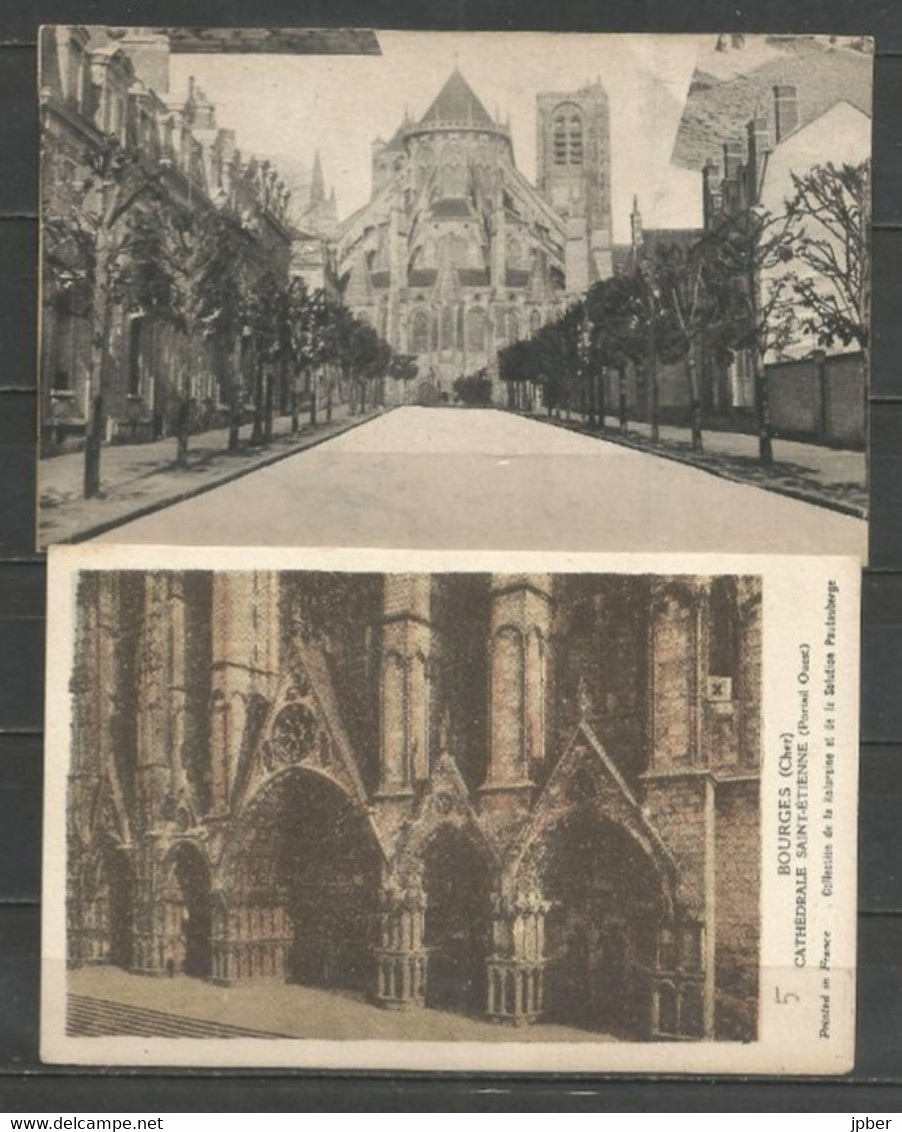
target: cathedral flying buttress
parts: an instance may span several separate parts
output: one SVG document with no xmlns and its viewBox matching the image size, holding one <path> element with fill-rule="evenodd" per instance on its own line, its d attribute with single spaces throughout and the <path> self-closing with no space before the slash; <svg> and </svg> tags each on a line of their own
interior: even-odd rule
<svg viewBox="0 0 902 1132">
<path fill-rule="evenodd" d="M 85 572 L 80 588 L 69 800 L 68 946 L 70 964 L 112 964 L 145 975 L 192 976 L 226 984 L 281 979 L 358 995 L 400 1011 L 435 1007 L 521 1026 L 543 1019 L 626 1038 L 754 1038 L 757 1018 L 760 687 L 760 581 L 754 578 L 563 575 L 235 573 Z"/>
<path fill-rule="evenodd" d="M 500 348 L 541 328 L 598 279 L 611 275 L 610 141 L 607 97 L 599 82 L 568 94 L 540 94 L 537 99 L 538 187 L 533 187 L 516 166 L 509 126 L 492 118 L 457 68 L 421 119 L 406 117 L 390 140 L 372 143 L 372 199 L 339 227 L 337 251 L 345 302 L 384 336 L 397 351 L 417 357 L 421 396 L 425 401 L 450 393 L 455 378 L 483 371 L 496 382 L 495 358 Z M 558 136 L 561 120 L 567 124 L 563 151 Z"/>
</svg>

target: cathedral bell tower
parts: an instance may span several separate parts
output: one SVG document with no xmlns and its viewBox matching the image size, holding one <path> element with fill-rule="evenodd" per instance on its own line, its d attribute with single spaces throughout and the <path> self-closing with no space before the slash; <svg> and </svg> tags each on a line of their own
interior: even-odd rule
<svg viewBox="0 0 902 1132">
<path fill-rule="evenodd" d="M 566 227 L 565 267 L 568 293 L 581 294 L 596 281 L 609 277 L 613 272 L 612 254 L 610 123 L 608 97 L 599 80 L 574 92 L 543 92 L 537 96 L 537 189 L 564 219 Z"/>
</svg>

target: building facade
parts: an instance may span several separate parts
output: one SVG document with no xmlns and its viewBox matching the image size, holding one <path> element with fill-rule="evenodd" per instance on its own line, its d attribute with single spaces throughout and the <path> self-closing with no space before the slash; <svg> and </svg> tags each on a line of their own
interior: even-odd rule
<svg viewBox="0 0 902 1132">
<path fill-rule="evenodd" d="M 146 28 L 117 29 L 58 26 L 41 29 L 41 175 L 42 197 L 41 418 L 43 442 L 51 450 L 69 437 L 83 434 L 99 381 L 94 368 L 102 370 L 105 437 L 110 440 L 148 439 L 174 431 L 181 404 L 190 402 L 197 427 L 219 422 L 227 416 L 231 375 L 249 384 L 251 365 L 238 333 L 228 342 L 197 334 L 190 343 L 175 317 L 162 317 L 141 291 L 139 271 L 127 271 L 141 256 L 135 221 L 155 208 L 201 217 L 221 213 L 243 232 L 261 269 L 287 273 L 291 247 L 287 189 L 270 163 L 240 154 L 233 131 L 218 126 L 214 107 L 195 83 L 179 98 L 170 93 L 170 37 Z M 92 342 L 103 340 L 103 359 L 92 364 Z M 109 293 L 109 312 L 101 313 L 101 289 Z"/>
<path fill-rule="evenodd" d="M 769 106 L 762 104 L 745 124 L 744 133 L 725 140 L 719 160 L 711 159 L 702 171 L 705 230 L 714 232 L 725 219 L 740 217 L 752 210 L 769 219 L 772 232 L 796 194 L 794 179 L 826 165 L 859 167 L 871 158 L 871 114 L 840 98 L 812 117 L 805 89 L 786 83 L 774 85 Z M 836 342 L 825 352 L 815 332 L 804 325 L 805 312 L 800 301 L 798 311 L 781 333 L 772 333 L 764 358 L 777 433 L 857 446 L 865 444 L 866 365 L 859 344 Z M 809 278 L 819 292 L 832 295 L 835 283 L 806 266 L 797 256 L 771 256 L 759 272 L 760 303 L 767 304 L 767 296 L 796 277 Z M 822 245 L 840 273 L 849 253 L 842 219 L 825 208 L 823 216 L 807 215 L 797 224 L 809 239 Z M 753 366 L 748 350 L 739 350 L 721 379 L 722 395 L 727 393 L 734 410 L 751 412 L 754 406 Z M 812 388 L 808 388 L 808 371 L 816 372 Z M 867 216 L 860 218 L 862 229 L 867 232 Z"/>
<path fill-rule="evenodd" d="M 754 578 L 563 575 L 369 575 L 103 571 L 83 573 L 79 591 L 68 814 L 68 944 L 70 964 L 113 964 L 144 975 L 186 974 L 226 984 L 275 979 L 365 994 L 386 1008 L 451 1010 L 518 1025 L 544 1019 L 624 1038 L 754 1039 L 757 1027 L 761 640 L 760 580 Z"/>
<path fill-rule="evenodd" d="M 348 306 L 371 324 L 398 352 L 416 356 L 424 397 L 449 392 L 455 378 L 485 370 L 494 377 L 494 360 L 499 348 L 538 329 L 598 279 L 611 275 L 610 146 L 608 99 L 600 82 L 570 93 L 540 93 L 537 104 L 537 187 L 533 187 L 516 167 L 509 126 L 493 119 L 456 68 L 421 119 L 406 118 L 388 143 L 378 138 L 372 145 L 372 200 L 339 226 L 338 258 Z"/>
</svg>

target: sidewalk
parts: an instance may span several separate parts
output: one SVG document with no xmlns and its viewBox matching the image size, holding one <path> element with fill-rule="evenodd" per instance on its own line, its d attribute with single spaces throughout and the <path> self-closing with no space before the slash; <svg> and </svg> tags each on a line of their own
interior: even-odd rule
<svg viewBox="0 0 902 1132">
<path fill-rule="evenodd" d="M 801 442 L 777 439 L 773 440 L 774 464 L 766 469 L 758 459 L 758 436 L 710 430 L 703 432 L 703 452 L 692 451 L 689 428 L 661 424 L 659 444 L 652 444 L 650 424 L 630 420 L 627 434 L 620 433 L 616 419 L 607 414 L 605 430 L 589 432 L 580 414 L 572 413 L 570 421 L 550 417 L 542 410 L 519 414 L 603 439 L 692 465 L 727 479 L 746 483 L 861 518 L 867 518 L 866 453 Z"/>
<path fill-rule="evenodd" d="M 308 416 L 302 416 L 300 431 L 292 436 L 290 415 L 274 419 L 272 444 L 265 446 L 250 446 L 251 424 L 242 426 L 239 452 L 227 453 L 228 427 L 190 436 L 187 468 L 176 468 L 176 437 L 149 443 L 105 446 L 101 454 L 101 494 L 91 499 L 83 499 L 84 452 L 75 452 L 41 459 L 38 466 L 39 542 L 42 547 L 52 543 L 78 541 L 212 488 L 318 444 L 378 416 L 382 409 L 350 417 L 347 405 L 333 406 L 331 423 L 325 424 L 325 412 L 321 410 L 316 427 L 310 425 Z"/>
</svg>

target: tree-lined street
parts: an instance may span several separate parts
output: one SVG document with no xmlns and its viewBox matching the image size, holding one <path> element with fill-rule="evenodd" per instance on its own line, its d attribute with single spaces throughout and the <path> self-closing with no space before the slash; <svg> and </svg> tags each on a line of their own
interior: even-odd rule
<svg viewBox="0 0 902 1132">
<path fill-rule="evenodd" d="M 200 496 L 117 528 L 101 538 L 118 542 L 290 546 L 398 546 L 552 550 L 797 553 L 867 554 L 866 522 L 629 448 L 495 410 L 405 407 L 384 415 L 341 436 Z"/>
</svg>

